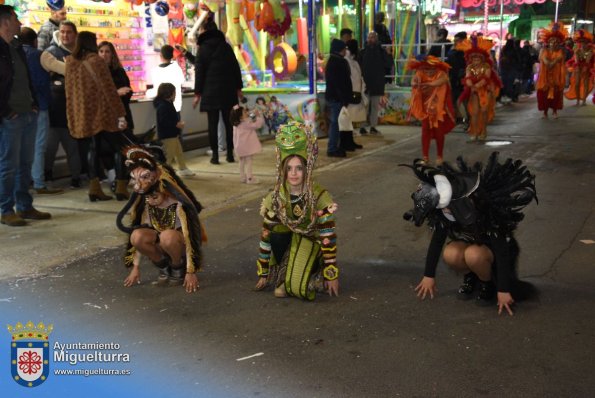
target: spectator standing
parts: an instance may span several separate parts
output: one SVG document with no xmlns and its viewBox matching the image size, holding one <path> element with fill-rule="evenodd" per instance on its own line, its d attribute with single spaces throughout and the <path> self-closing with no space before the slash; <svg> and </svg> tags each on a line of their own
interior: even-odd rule
<svg viewBox="0 0 595 398">
<path fill-rule="evenodd" d="M 381 134 L 376 128 L 378 122 L 378 118 L 380 99 L 385 95 L 385 79 L 384 75 L 391 62 L 389 56 L 379 43 L 379 35 L 375 32 L 370 32 L 364 49 L 360 53 L 360 63 L 364 80 L 366 85 L 370 101 L 369 120 L 371 134 Z M 360 130 L 360 134 L 368 134 L 363 126 Z"/>
<path fill-rule="evenodd" d="M 343 28 L 340 32 L 340 39 L 346 43 L 353 39 L 353 32 L 351 29 L 347 28 Z"/>
<path fill-rule="evenodd" d="M 157 94 L 157 90 L 162 83 L 172 83 L 176 89 L 176 97 L 174 102 L 174 106 L 177 112 L 181 112 L 182 106 L 182 85 L 185 80 L 184 74 L 177 62 L 173 60 L 174 52 L 174 48 L 169 45 L 163 45 L 160 51 L 160 58 L 162 63 L 156 67 L 151 72 L 151 77 L 153 85 L 152 89 L 148 90 L 147 95 L 150 98 L 154 98 Z"/>
<path fill-rule="evenodd" d="M 466 64 L 464 52 L 456 47 L 467 39 L 467 32 L 459 32 L 454 37 L 454 44 L 448 53 L 446 62 L 450 65 L 449 75 L 449 79 L 451 87 L 452 101 L 453 105 L 458 104 L 458 100 L 464 89 L 463 83 L 462 82 L 465 76 L 466 70 Z M 462 122 L 467 119 L 467 115 L 464 103 L 460 106 L 456 106 L 455 109 L 458 123 Z"/>
<path fill-rule="evenodd" d="M 66 113 L 65 74 L 64 58 L 72 54 L 78 32 L 76 26 L 71 21 L 61 21 L 59 31 L 54 33 L 52 44 L 41 55 L 40 61 L 44 69 L 50 73 L 51 100 L 48 108 L 50 127 L 48 134 L 44 168 L 46 180 L 51 180 L 53 176 L 53 166 L 60 143 L 66 154 L 68 166 L 71 176 L 71 188 L 81 188 L 80 176 L 83 166 L 87 167 L 86 153 L 80 153 L 77 142 L 69 133 Z"/>
<path fill-rule="evenodd" d="M 523 46 L 521 50 L 521 57 L 522 70 L 521 72 L 522 88 L 521 92 L 524 94 L 531 94 L 534 90 L 534 65 L 538 60 L 538 54 L 534 48 L 529 41 L 525 41 Z"/>
<path fill-rule="evenodd" d="M 123 149 L 122 142 L 122 136 L 119 132 L 126 128 L 125 117 L 126 113 L 111 77 L 108 66 L 98 55 L 96 34 L 90 32 L 82 32 L 77 36 L 75 48 L 71 56 L 66 59 L 66 107 L 70 134 L 77 139 L 81 148 L 89 154 L 89 173 L 90 182 L 88 195 L 91 202 L 113 199 L 112 197 L 104 194 L 98 178 L 100 167 L 98 156 L 101 144 L 106 144 L 114 154 Z"/>
<path fill-rule="evenodd" d="M 231 46 L 227 43 L 224 35 L 217 27 L 214 21 L 208 20 L 202 28 L 197 40 L 199 47 L 196 61 L 195 96 L 193 103 L 194 108 L 200 103 L 200 112 L 207 112 L 210 147 L 212 151 L 211 164 L 219 164 L 218 142 L 217 137 L 220 112 L 225 125 L 226 137 L 227 161 L 234 162 L 233 147 L 233 132 L 230 120 L 230 112 L 233 106 L 238 104 L 238 97 L 242 96 L 241 90 L 243 86 L 240 67 Z"/>
<path fill-rule="evenodd" d="M 368 99 L 365 95 L 366 87 L 362 76 L 360 64 L 357 62 L 358 52 L 358 41 L 352 39 L 347 42 L 347 49 L 345 57 L 349 65 L 352 88 L 352 95 L 351 102 L 348 107 L 349 114 L 352 124 L 366 122 L 367 114 L 366 108 L 368 103 Z M 353 131 L 347 132 L 340 132 L 340 140 L 341 148 L 347 151 L 353 151 L 356 149 L 363 149 L 362 145 L 355 143 L 353 136 Z"/>
<path fill-rule="evenodd" d="M 67 19 L 67 12 L 64 4 L 64 0 L 47 0 L 47 4 L 50 10 L 50 17 L 40 28 L 38 35 L 38 41 L 37 46 L 39 50 L 44 51 L 50 46 L 54 36 L 54 32 L 59 31 L 59 24 Z"/>
<path fill-rule="evenodd" d="M 31 179 L 31 171 L 34 153 L 37 118 L 37 105 L 34 92 L 29 75 L 25 55 L 21 47 L 14 39 L 20 32 L 21 24 L 17 17 L 13 7 L 6 5 L 0 5 L 0 223 L 10 226 L 22 226 L 27 225 L 26 219 L 49 219 L 52 215 L 36 210 L 33 206 L 33 199 L 28 190 Z"/>
<path fill-rule="evenodd" d="M 505 104 L 510 102 L 515 98 L 514 83 L 517 76 L 517 70 L 519 70 L 520 60 L 514 44 L 514 38 L 509 38 L 501 51 L 499 66 L 503 87 L 501 102 Z"/>
<path fill-rule="evenodd" d="M 378 36 L 378 40 L 381 45 L 388 45 L 392 44 L 392 40 L 388 29 L 384 23 L 385 19 L 385 15 L 384 12 L 380 12 L 375 15 L 374 33 L 375 31 Z"/>
<path fill-rule="evenodd" d="M 253 175 L 252 170 L 252 165 L 253 155 L 262 151 L 262 146 L 258 137 L 257 130 L 263 126 L 264 122 L 264 118 L 256 111 L 251 112 L 246 108 L 236 105 L 232 109 L 230 117 L 234 127 L 233 132 L 234 146 L 237 156 L 239 157 L 240 179 L 241 183 L 254 184 L 260 183 Z"/>
<path fill-rule="evenodd" d="M 176 89 L 174 85 L 170 83 L 163 83 L 158 87 L 158 91 L 153 103 L 156 110 L 157 130 L 159 140 L 162 142 L 166 157 L 166 163 L 172 167 L 175 161 L 179 169 L 177 173 L 180 176 L 194 176 L 193 172 L 187 168 L 180 140 L 182 130 L 185 124 L 180 118 L 179 114 L 175 109 L 174 105 L 176 94 Z"/>
<path fill-rule="evenodd" d="M 104 41 L 98 45 L 98 54 L 107 64 L 118 93 L 126 112 L 125 118 L 127 123 L 127 126 L 124 132 L 133 143 L 135 139 L 133 134 L 134 124 L 130 107 L 130 103 L 133 93 L 129 78 L 120 61 L 116 50 L 112 42 Z"/>
<path fill-rule="evenodd" d="M 107 64 L 113 81 L 123 105 L 126 113 L 126 127 L 122 132 L 123 136 L 121 137 L 119 145 L 122 146 L 134 143 L 136 139 L 133 133 L 134 128 L 134 124 L 130 107 L 130 101 L 133 93 L 129 79 L 120 61 L 116 50 L 113 44 L 104 40 L 98 46 L 98 54 Z M 129 180 L 124 161 L 122 151 L 119 150 L 114 153 L 108 153 L 109 156 L 103 157 L 104 165 L 113 165 L 115 172 L 115 193 L 118 200 L 129 200 L 128 184 Z"/>
<path fill-rule="evenodd" d="M 64 191 L 60 189 L 51 189 L 47 187 L 44 178 L 44 163 L 49 123 L 48 109 L 51 94 L 49 73 L 41 67 L 40 57 L 42 52 L 37 47 L 37 34 L 33 29 L 26 27 L 22 27 L 19 38 L 26 56 L 29 73 L 35 97 L 38 103 L 37 125 L 34 156 L 31 174 L 35 191 L 39 194 L 58 194 Z"/>
<path fill-rule="evenodd" d="M 437 37 L 434 43 L 431 47 L 428 54 L 439 58 L 444 59 L 452 48 L 452 42 L 447 38 L 448 32 L 445 28 L 440 28 L 437 32 Z"/>
<path fill-rule="evenodd" d="M 327 152 L 327 156 L 332 157 L 346 157 L 345 151 L 339 147 L 339 129 L 338 120 L 341 109 L 348 106 L 351 100 L 352 92 L 352 88 L 349 65 L 345 57 L 347 47 L 344 41 L 337 39 L 333 39 L 331 43 L 330 54 L 326 67 L 325 73 L 326 83 L 325 99 L 330 112 L 329 133 L 328 131 L 329 138 Z"/>
</svg>

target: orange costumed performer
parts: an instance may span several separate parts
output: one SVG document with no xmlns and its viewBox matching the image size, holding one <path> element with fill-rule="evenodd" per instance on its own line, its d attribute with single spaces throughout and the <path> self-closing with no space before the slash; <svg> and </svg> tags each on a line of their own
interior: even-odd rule
<svg viewBox="0 0 595 398">
<path fill-rule="evenodd" d="M 487 124 L 493 120 L 495 113 L 495 104 L 502 84 L 497 74 L 493 68 L 493 62 L 490 53 L 493 43 L 491 40 L 475 36 L 458 44 L 456 48 L 464 52 L 467 65 L 465 77 L 463 79 L 464 90 L 459 98 L 459 102 L 467 101 L 467 109 L 469 116 L 469 127 L 468 132 L 472 140 L 484 140 L 487 136 Z"/>
<path fill-rule="evenodd" d="M 554 22 L 550 29 L 543 29 L 540 34 L 542 41 L 545 45 L 539 54 L 540 70 L 536 86 L 537 90 L 538 109 L 544 113 L 543 118 L 547 118 L 549 109 L 553 109 L 553 118 L 558 119 L 557 111 L 563 108 L 563 92 L 565 85 L 566 70 L 565 63 L 565 54 L 561 45 L 566 38 L 566 31 L 562 25 Z"/>
<path fill-rule="evenodd" d="M 412 81 L 412 90 L 409 114 L 422 122 L 422 149 L 423 161 L 427 163 L 429 159 L 429 150 L 431 138 L 436 141 L 437 151 L 436 165 L 441 165 L 443 161 L 443 152 L 445 135 L 453 129 L 456 124 L 454 108 L 452 102 L 450 85 L 448 75 L 449 65 L 434 56 L 420 55 L 408 62 L 407 68 L 415 71 Z"/>
<path fill-rule="evenodd" d="M 566 98 L 571 100 L 576 99 L 578 107 L 582 100 L 582 105 L 586 105 L 586 100 L 593 88 L 593 84 L 592 71 L 595 65 L 594 46 L 592 43 L 593 35 L 583 29 L 575 31 L 574 38 L 575 45 L 573 58 L 568 61 L 567 65 L 572 74 L 569 89 L 565 94 Z"/>
</svg>

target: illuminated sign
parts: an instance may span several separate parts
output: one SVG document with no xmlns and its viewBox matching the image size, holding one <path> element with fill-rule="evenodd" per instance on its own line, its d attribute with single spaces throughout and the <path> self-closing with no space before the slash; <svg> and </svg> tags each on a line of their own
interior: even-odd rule
<svg viewBox="0 0 595 398">
<path fill-rule="evenodd" d="M 499 6 L 502 2 L 504 6 L 505 5 L 509 5 L 536 4 L 541 4 L 546 2 L 546 0 L 487 0 L 489 6 L 491 7 L 495 6 Z M 464 8 L 472 8 L 479 7 L 484 5 L 484 0 L 461 0 L 460 5 Z"/>
</svg>

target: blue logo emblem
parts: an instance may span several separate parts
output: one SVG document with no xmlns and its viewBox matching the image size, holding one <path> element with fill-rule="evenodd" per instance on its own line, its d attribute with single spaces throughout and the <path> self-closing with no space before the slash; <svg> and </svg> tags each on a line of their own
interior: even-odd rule
<svg viewBox="0 0 595 398">
<path fill-rule="evenodd" d="M 43 322 L 36 325 L 30 321 L 24 326 L 19 322 L 14 326 L 8 325 L 8 331 L 12 334 L 11 351 L 11 371 L 13 379 L 19 384 L 26 387 L 36 387 L 45 381 L 49 374 L 49 362 L 50 358 L 49 349 L 49 335 L 53 329 L 53 325 L 46 326 Z"/>
</svg>

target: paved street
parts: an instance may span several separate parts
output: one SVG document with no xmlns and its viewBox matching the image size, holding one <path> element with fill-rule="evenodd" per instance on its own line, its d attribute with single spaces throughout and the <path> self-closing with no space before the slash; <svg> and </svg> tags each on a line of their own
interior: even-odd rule
<svg viewBox="0 0 595 398">
<path fill-rule="evenodd" d="M 401 218 L 411 206 L 410 194 L 417 183 L 410 170 L 398 166 L 420 156 L 419 127 L 382 126 L 383 138 L 363 137 L 364 151 L 346 160 L 330 162 L 321 150 L 318 178 L 339 203 L 338 224 L 341 295 L 337 298 L 319 296 L 314 303 L 274 298 L 272 292 L 252 292 L 261 219 L 258 214 L 259 202 L 273 181 L 272 148 L 269 141 L 257 166 L 262 185 L 249 187 L 237 183 L 236 164 L 217 170 L 207 168 L 208 158 L 190 162 L 199 175 L 191 185 L 200 201 L 208 198 L 204 218 L 209 236 L 199 293 L 189 295 L 180 288 L 159 288 L 150 284 L 156 273 L 144 262 L 141 285 L 126 289 L 122 283 L 127 273 L 121 262 L 122 235 L 116 232 L 113 218 L 123 202 L 94 205 L 84 202 L 84 191 L 71 192 L 59 199 L 42 198 L 34 203 L 42 210 L 54 209 L 56 219 L 16 230 L 0 225 L 3 272 L 0 282 L 0 317 L 5 324 L 28 321 L 54 323 L 53 342 L 117 342 L 130 357 L 131 376 L 53 376 L 26 396 L 23 388 L 10 381 L 8 338 L 1 345 L 0 386 L 12 396 L 48 397 L 43 388 L 68 393 L 73 386 L 112 396 L 175 397 L 589 397 L 595 389 L 595 322 L 592 310 L 595 303 L 595 200 L 595 106 L 566 107 L 558 120 L 541 120 L 534 98 L 524 98 L 520 103 L 498 108 L 495 122 L 488 131 L 492 146 L 467 142 L 467 136 L 456 130 L 447 137 L 445 158 L 452 161 L 459 154 L 470 160 L 484 160 L 496 149 L 505 157 L 521 158 L 536 175 L 539 204 L 528 205 L 517 235 L 522 250 L 518 268 L 521 278 L 534 284 L 540 291 L 539 298 L 517 305 L 514 317 L 497 315 L 496 308 L 482 308 L 456 299 L 455 293 L 461 279 L 441 264 L 437 273 L 438 297 L 420 303 L 412 290 L 421 278 L 430 234 L 427 227 L 416 228 Z M 52 239 L 69 223 L 67 215 L 79 223 L 57 241 Z M 226 191 L 223 198 L 212 193 L 219 188 Z"/>
</svg>

